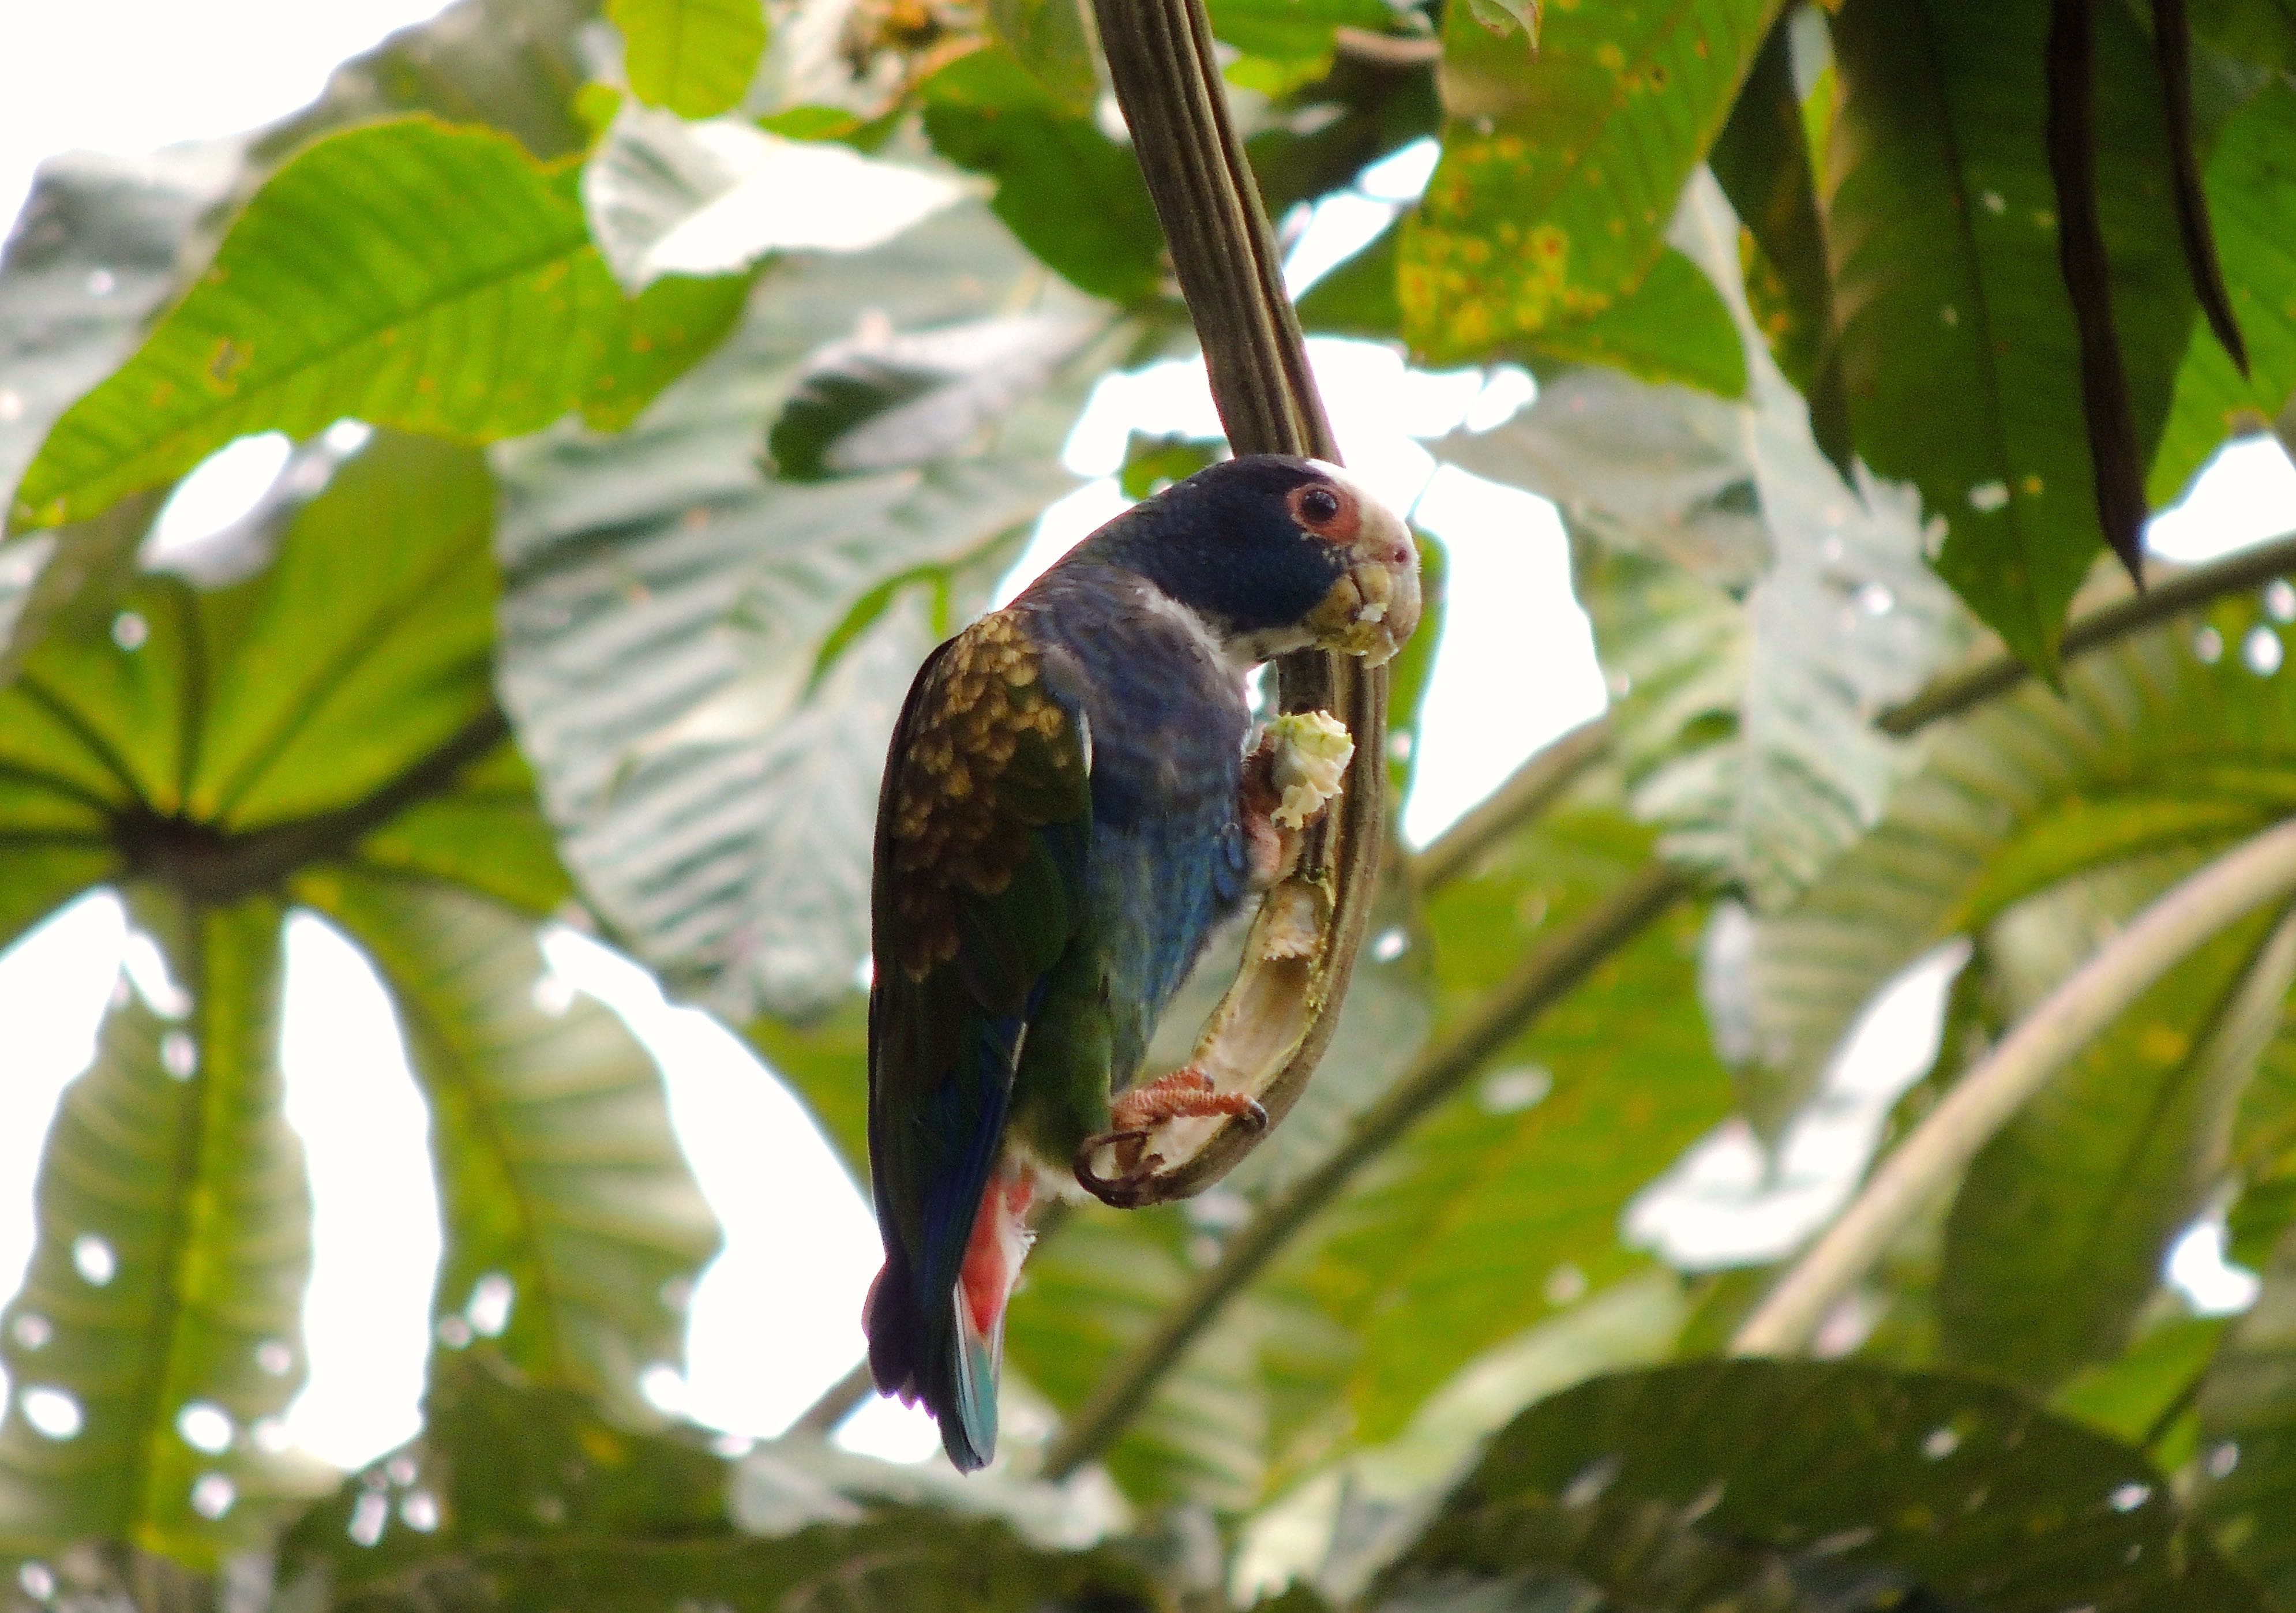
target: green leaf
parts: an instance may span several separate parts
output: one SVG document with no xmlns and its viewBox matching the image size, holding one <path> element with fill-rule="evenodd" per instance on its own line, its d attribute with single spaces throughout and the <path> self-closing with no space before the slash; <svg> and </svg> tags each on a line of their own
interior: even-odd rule
<svg viewBox="0 0 2296 1613">
<path fill-rule="evenodd" d="M 371 957 L 394 999 L 415 1076 L 429 1100 L 446 1243 L 432 1309 L 441 1319 L 462 1313 L 488 1276 L 508 1279 L 512 1300 L 497 1347 L 510 1363 L 543 1383 L 579 1389 L 628 1419 L 651 1419 L 636 1381 L 647 1364 L 682 1357 L 684 1298 L 719 1245 L 718 1230 L 672 1135 L 660 1075 L 651 1056 L 611 1011 L 578 994 L 559 1012 L 545 1000 L 549 970 L 529 921 L 477 897 L 433 884 L 320 872 L 298 881 L 295 894 L 340 924 Z"/>
<path fill-rule="evenodd" d="M 1103 134 L 1089 118 L 1062 111 L 1008 53 L 988 48 L 964 55 L 935 73 L 917 91 L 924 107 L 924 127 L 936 151 L 957 166 L 995 179 L 994 212 L 1033 254 L 1082 291 L 1128 306 L 1155 297 L 1162 280 L 1163 234 L 1132 151 Z"/>
<path fill-rule="evenodd" d="M 634 299 L 629 329 L 621 346 L 603 355 L 588 378 L 581 411 L 585 425 L 596 431 L 616 431 L 628 427 L 668 385 L 716 348 L 739 322 L 754 280 L 751 274 L 738 274 L 703 277 L 667 275 L 652 282 Z"/>
<path fill-rule="evenodd" d="M 2296 977 L 2296 923 L 2265 917 L 2218 938 L 2153 987 L 2001 1130 L 1972 1163 L 1949 1216 L 1936 1298 L 1946 1358 L 2046 1392 L 2083 1363 L 2118 1356 L 2159 1284 L 2163 1257 L 2223 1176 L 2236 1109 L 2265 1044 L 2280 1028 L 2281 1005 Z M 2037 946 L 2052 955 L 2047 972 L 2070 971 L 2131 914 L 2074 882 L 2012 909 L 1989 931 L 1986 956 Z"/>
<path fill-rule="evenodd" d="M 1841 97 L 1829 142 L 1824 201 L 1840 328 L 1840 356 L 1857 454 L 1878 475 L 1914 481 L 1928 512 L 1947 524 L 1936 569 L 2020 657 L 2050 676 L 2066 609 L 2103 544 L 2080 400 L 2077 334 L 2058 267 L 2055 201 L 2043 146 L 2045 6 L 1977 9 L 1953 4 L 1849 0 L 1832 23 Z M 2096 18 L 2096 100 L 2115 113 L 2097 119 L 2098 201 L 2111 258 L 2113 304 L 2140 446 L 2149 458 L 2167 414 L 2171 381 L 2186 348 L 2195 307 L 2175 231 L 2160 228 L 2172 198 L 2156 65 L 2133 16 L 2108 6 Z"/>
<path fill-rule="evenodd" d="M 1099 90 L 1093 37 L 1085 15 L 1083 0 L 988 0 L 986 19 L 989 36 L 1009 51 L 1055 102 L 1077 115 L 1090 116 Z"/>
<path fill-rule="evenodd" d="M 1327 59 L 1332 53 L 1334 30 L 1344 26 L 1380 34 L 1389 32 L 1397 14 L 1383 0 L 1208 0 L 1207 9 L 1214 37 L 1247 55 L 1280 61 Z"/>
<path fill-rule="evenodd" d="M 1605 307 L 1582 319 L 1550 324 L 1529 347 L 1538 353 L 1567 364 L 1603 364 L 1653 383 L 1679 383 L 1732 398 L 1746 393 L 1748 369 L 1728 308 L 1712 284 L 1689 258 L 1669 247 L 1638 284 Z"/>
<path fill-rule="evenodd" d="M 209 596 L 188 634 L 178 688 L 202 728 L 180 809 L 217 825 L 248 830 L 312 815 L 367 796 L 492 708 L 487 674 L 496 585 L 486 552 L 493 515 L 492 483 L 477 451 L 447 443 L 383 434 L 340 470 L 327 491 L 303 509 L 272 569 L 229 594 Z M 121 659 L 114 644 L 86 646 L 83 659 Z"/>
<path fill-rule="evenodd" d="M 1399 333 L 1403 318 L 1396 286 L 1400 230 L 1391 226 L 1357 254 L 1315 282 L 1299 299 L 1298 309 L 1302 326 L 1307 331 L 1378 340 L 1391 339 Z"/>
<path fill-rule="evenodd" d="M 770 477 L 756 464 L 757 430 L 789 397 L 823 343 L 847 336 L 868 307 L 904 332 L 972 322 L 995 310 L 1033 266 L 980 209 L 947 212 L 873 253 L 789 263 L 722 353 L 665 395 L 632 431 L 611 440 L 560 432 L 498 456 L 510 493 L 502 541 L 511 585 L 503 609 L 502 688 L 577 874 L 623 941 L 683 989 L 707 993 L 732 1020 L 824 1008 L 844 994 L 865 950 L 868 839 L 884 746 L 903 692 L 940 625 L 913 591 L 888 606 L 824 671 L 820 651 L 873 587 L 922 567 L 946 567 L 958 611 L 976 609 L 1018 532 L 1070 483 L 1052 461 L 1093 373 L 1080 358 L 1005 411 L 990 438 L 924 463 L 800 485 Z"/>
<path fill-rule="evenodd" d="M 1119 473 L 1119 488 L 1127 498 L 1138 501 L 1216 463 L 1221 445 L 1218 441 L 1174 434 L 1151 438 L 1136 430 L 1128 433 L 1124 461 Z M 1405 652 L 1421 642 L 1415 635 Z"/>
<path fill-rule="evenodd" d="M 1948 1605 L 2005 1613 L 2051 1613 L 2082 1605 L 2174 1613 L 2262 1609 L 2255 1590 L 2226 1565 L 2137 1452 L 2034 1409 L 2007 1390 L 1980 1381 L 1849 1363 L 1700 1362 L 1602 1378 L 1546 1401 L 1505 1429 L 1372 1599 L 1372 1605 L 1463 1608 L 1547 1596 L 1554 1606 L 1619 1605 L 1681 1610 L 1730 1605 L 1794 1609 Z"/>
<path fill-rule="evenodd" d="M 93 1066 L 65 1092 L 35 1187 L 39 1232 L 24 1285 L 7 1306 L 0 1347 L 14 1392 L 0 1435 L 0 1550 L 12 1557 L 49 1552 L 94 1535 L 204 1567 L 261 1540 L 282 1506 L 311 1489 L 312 1473 L 269 1452 L 267 1435 L 301 1384 L 300 1301 L 309 1261 L 309 1199 L 300 1144 L 284 1118 L 275 1038 L 280 981 L 279 906 L 269 897 L 213 909 L 143 884 L 128 891 L 134 921 L 159 940 L 185 1003 L 160 1008 L 130 995 L 106 1017 Z M 193 1445 L 220 1432 L 228 1444 L 219 1452 Z"/>
<path fill-rule="evenodd" d="M 2198 1404 L 2200 1439 L 2195 1509 L 2210 1521 L 2226 1555 L 2258 1579 L 2281 1607 L 2296 1598 L 2296 1541 L 2283 1523 L 2296 1502 L 2296 1228 L 2290 1229 L 2274 1249 L 2256 1305 L 2233 1325 L 2202 1388 Z"/>
<path fill-rule="evenodd" d="M 685 119 L 707 119 L 737 107 L 755 74 L 767 40 L 767 26 L 761 0 L 608 0 L 607 15 L 624 37 L 624 68 L 632 91 L 646 105 L 663 107 Z"/>
<path fill-rule="evenodd" d="M 1883 822 L 1789 910 L 1760 923 L 1751 977 L 1757 1042 L 1764 1069 L 1756 1074 L 1755 1112 L 1766 1126 L 1794 1109 L 1864 1005 L 1898 971 L 1951 936 L 1980 934 L 2008 907 L 2070 877 L 2164 852 L 2200 856 L 2277 822 L 2296 795 L 2286 737 L 2296 729 L 2296 697 L 2288 680 L 2254 675 L 2234 652 L 2202 662 L 2194 644 L 2236 644 L 2251 630 L 2276 633 L 2246 602 L 2227 602 L 2207 617 L 2205 638 L 2189 618 L 2096 653 L 2067 669 L 2063 698 L 2032 686 L 1929 732 L 1924 769 L 1898 790 Z"/>
<path fill-rule="evenodd" d="M 2296 282 L 2296 251 L 2284 223 L 2296 206 L 2296 86 L 2281 81 L 2268 86 L 2230 119 L 2219 135 L 2206 170 L 2206 187 L 2213 231 L 2231 298 L 2249 352 L 2250 374 L 2243 379 L 2205 324 L 2197 324 L 2176 379 L 2174 398 L 2148 483 L 2148 495 L 2159 504 L 2174 501 L 2226 438 L 2269 429 L 2296 395 L 2296 311 L 2288 292 Z"/>
<path fill-rule="evenodd" d="M 1808 402 L 1813 436 L 1844 479 L 1855 479 L 1847 402 L 1833 350 L 1835 318 L 1824 224 L 1820 215 L 1802 100 L 1796 92 L 1792 42 L 1799 11 L 1789 11 L 1772 29 L 1709 160 L 1710 168 L 1747 230 L 1746 286 L 1757 319 L 1780 369 Z"/>
<path fill-rule="evenodd" d="M 624 337 L 628 315 L 588 239 L 569 184 L 545 173 L 502 135 L 413 119 L 357 128 L 323 140 L 291 160 L 248 205 L 203 275 L 124 368 L 74 405 L 58 422 L 15 495 L 14 524 L 45 526 L 86 519 L 126 494 L 171 479 L 234 437 L 272 429 L 303 438 L 347 415 L 384 426 L 480 440 L 537 430 L 581 398 L 588 374 Z"/>
<path fill-rule="evenodd" d="M 1439 359 L 1472 356 L 1511 347 L 1544 347 L 1553 333 L 1615 308 L 1660 262 L 1664 230 L 1685 184 L 1718 132 L 1776 8 L 1767 0 L 1693 0 L 1680 6 L 1628 11 L 1610 6 L 1558 10 L 1547 17 L 1534 70 L 1521 39 L 1496 37 L 1461 5 L 1447 12 L 1442 84 L 1447 116 L 1442 160 L 1402 238 L 1399 286 L 1406 335 L 1414 349 Z"/>
</svg>

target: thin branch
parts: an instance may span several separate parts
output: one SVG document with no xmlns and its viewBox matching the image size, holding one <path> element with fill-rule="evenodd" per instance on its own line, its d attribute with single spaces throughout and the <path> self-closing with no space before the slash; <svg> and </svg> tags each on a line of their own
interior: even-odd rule
<svg viewBox="0 0 2296 1613">
<path fill-rule="evenodd" d="M 1487 1059 L 1582 980 L 1611 953 L 1690 893 L 1694 886 L 1689 875 L 1655 860 L 1635 872 L 1593 909 L 1529 952 L 1509 977 L 1414 1063 L 1377 1102 L 1356 1118 L 1342 1142 L 1308 1174 L 1267 1204 L 1224 1249 L 1220 1257 L 1125 1355 L 1062 1429 L 1045 1458 L 1044 1476 L 1057 1483 L 1098 1455 L 1146 1403 L 1159 1381 L 1229 1299 L 1254 1280 L 1297 1230 L 1337 1196 L 1357 1172 L 1461 1086 Z"/>
<path fill-rule="evenodd" d="M 796 1437 L 825 1441 L 845 1420 L 869 1398 L 874 1388 L 870 1364 L 865 1357 L 819 1396 L 786 1429 L 782 1437 Z"/>
<path fill-rule="evenodd" d="M 2156 576 L 2145 592 L 2099 608 L 2068 626 L 2062 642 L 2061 658 L 2067 661 L 2224 595 L 2273 580 L 2296 569 L 2296 534 L 2290 534 L 2173 576 Z M 2002 654 L 1965 670 L 1946 674 L 1909 700 L 1883 713 L 1875 722 L 1881 731 L 1898 737 L 2018 688 L 2031 674 L 2015 657 Z"/>
<path fill-rule="evenodd" d="M 2188 954 L 2256 908 L 2296 895 L 2296 818 L 2245 841 L 2178 884 L 2148 907 L 2013 1029 L 1993 1052 L 1961 1079 L 1875 1172 L 1852 1203 L 1770 1291 L 1731 1341 L 1735 1355 L 1784 1355 L 1800 1349 L 1828 1311 L 1868 1271 L 1906 1223 L 1953 1179 L 2062 1066 Z"/>
<path fill-rule="evenodd" d="M 1608 717 L 1597 717 L 1566 733 L 1531 756 L 1491 794 L 1439 836 L 1414 858 L 1412 865 L 1422 890 L 1431 890 L 1456 877 L 1485 850 L 1521 824 L 1539 815 L 1591 766 L 1608 755 L 1614 737 Z"/>
</svg>

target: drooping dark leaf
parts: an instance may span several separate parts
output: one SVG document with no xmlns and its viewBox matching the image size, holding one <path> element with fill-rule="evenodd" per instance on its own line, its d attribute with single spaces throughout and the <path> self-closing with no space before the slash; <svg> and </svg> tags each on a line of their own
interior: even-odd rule
<svg viewBox="0 0 2296 1613">
<path fill-rule="evenodd" d="M 1463 4 L 1446 12 L 1442 84 L 1447 122 L 1443 159 L 1402 239 L 1399 285 L 1406 335 L 1415 348 L 1437 359 L 1476 356 L 1507 348 L 1545 348 L 1569 327 L 1611 309 L 1644 282 L 1662 256 L 1665 229 L 1685 183 L 1720 129 L 1776 9 L 1768 0 L 1703 0 L 1656 12 L 1599 6 L 1557 12 L 1548 17 L 1534 69 L 1521 38 L 1497 38 Z"/>
<path fill-rule="evenodd" d="M 662 107 L 686 119 L 711 118 L 737 107 L 754 77 L 767 40 L 767 27 L 762 0 L 608 0 L 607 15 L 623 37 L 625 72 L 633 93 L 646 105 Z"/>
<path fill-rule="evenodd" d="M 2173 405 L 2151 470 L 2147 490 L 2156 504 L 2174 501 L 2227 437 L 2269 430 L 2296 393 L 2296 314 L 2284 291 L 2296 279 L 2296 249 L 2284 225 L 2296 205 L 2296 87 L 2284 81 L 2268 85 L 2226 122 L 2209 159 L 2207 175 L 2210 215 L 2234 309 L 2247 340 L 2250 372 L 2244 379 L 2211 332 L 2196 330 L 2177 372 Z"/>
<path fill-rule="evenodd" d="M 2089 0 L 2054 0 L 2046 48 L 2046 141 L 2051 177 L 2057 205 L 2059 260 L 2079 338 L 2080 393 L 2099 517 L 2106 543 L 2141 585 L 2144 505 L 2141 454 L 2114 315 L 2112 266 L 2097 206 L 2095 24 Z"/>
<path fill-rule="evenodd" d="M 1125 456 L 1119 476 L 1119 488 L 1128 499 L 1140 500 L 1207 467 L 1216 460 L 1220 445 L 1214 440 L 1168 436 L 1150 439 L 1136 431 L 1128 434 Z"/>
<path fill-rule="evenodd" d="M 2262 1609 L 2255 1590 L 2225 1564 L 2157 1473 L 2135 1450 L 2036 1410 L 2007 1390 L 1982 1381 L 1857 1364 L 1740 1361 L 1693 1363 L 1599 1379 L 1535 1406 L 1500 1434 L 1419 1542 L 1376 1588 L 1373 1605 L 1466 1608 L 1546 1593 L 1560 1606 L 1602 1605 L 1601 1595 L 1649 1609 L 1981 1607 L 1992 1613 L 2051 1613 L 2082 1605 L 2160 1613 Z"/>
<path fill-rule="evenodd" d="M 2155 0 L 2152 8 L 2154 48 L 2163 83 L 2164 108 L 2167 111 L 2180 237 L 2196 294 L 2211 329 L 2237 369 L 2245 376 L 2249 369 L 2245 346 L 2226 291 L 2208 210 L 2194 110 L 2191 24 L 2185 0 Z"/>
<path fill-rule="evenodd" d="M 1382 340 L 1393 339 L 1400 333 L 1402 315 L 1396 286 L 1400 227 L 1390 227 L 1358 253 L 1316 282 L 1299 300 L 1299 314 L 1303 328 L 1308 332 Z"/>
<path fill-rule="evenodd" d="M 1844 382 L 1858 455 L 1879 475 L 1915 483 L 1928 515 L 1946 523 L 1937 569 L 2021 658 L 2048 675 L 2068 604 L 2103 543 L 2079 387 L 2083 349 L 2058 263 L 2058 207 L 2044 151 L 2046 7 L 2030 4 L 1993 9 L 1850 0 L 1832 23 L 1840 98 L 1826 147 L 1824 199 Z M 2173 202 L 2156 71 L 2145 39 L 2123 7 L 2095 8 L 2096 172 L 2110 178 L 2096 197 L 2138 463 L 2149 461 L 2167 414 L 2171 381 L 2190 335 L 2194 303 L 2174 235 L 2160 227 Z"/>
<path fill-rule="evenodd" d="M 277 1420 L 303 1381 L 299 1302 L 309 1264 L 310 1203 L 300 1143 L 283 1117 L 275 1038 L 280 985 L 279 905 L 268 897 L 212 908 L 154 886 L 129 889 L 134 921 L 160 943 L 180 998 L 155 1003 L 128 994 L 106 1018 L 93 1065 L 65 1093 L 34 1190 L 40 1231 L 23 1287 L 7 1305 L 0 1345 L 13 1390 L 0 1436 L 0 1551 L 12 1557 L 54 1552 L 83 1538 L 111 1538 L 204 1568 L 262 1539 L 285 1507 L 325 1479 L 276 1451 Z"/>
<path fill-rule="evenodd" d="M 1163 234 L 1132 152 L 1102 133 L 1088 117 L 1062 110 L 1008 53 L 987 48 L 966 54 L 936 73 L 920 88 L 926 132 L 939 153 L 961 168 L 992 177 L 997 186 L 991 204 L 997 217 L 1037 258 L 1086 292 L 1128 306 L 1154 298 L 1162 280 Z"/>
</svg>

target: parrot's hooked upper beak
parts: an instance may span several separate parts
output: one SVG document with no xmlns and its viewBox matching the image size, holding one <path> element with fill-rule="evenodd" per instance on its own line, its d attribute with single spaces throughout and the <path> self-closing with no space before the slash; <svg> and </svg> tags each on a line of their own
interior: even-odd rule
<svg viewBox="0 0 2296 1613">
<path fill-rule="evenodd" d="M 1341 468 L 1318 461 L 1318 467 L 1354 495 L 1354 529 L 1341 544 L 1346 569 L 1306 619 L 1317 648 L 1362 656 L 1367 667 L 1382 665 L 1401 650 L 1417 626 L 1422 607 L 1416 545 L 1404 519 Z"/>
</svg>

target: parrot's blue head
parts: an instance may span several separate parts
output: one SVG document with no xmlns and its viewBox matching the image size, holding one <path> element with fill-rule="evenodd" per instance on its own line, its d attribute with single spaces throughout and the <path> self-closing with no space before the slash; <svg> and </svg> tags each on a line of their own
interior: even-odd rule
<svg viewBox="0 0 2296 1613">
<path fill-rule="evenodd" d="M 1095 535 L 1077 553 L 1136 571 L 1204 623 L 1233 660 L 1250 662 L 1310 647 L 1362 655 L 1374 666 L 1391 657 L 1409 637 L 1421 614 L 1416 550 L 1405 521 L 1340 467 L 1320 461 L 1275 455 L 1249 455 L 1214 464 L 1148 500 Z"/>
</svg>

